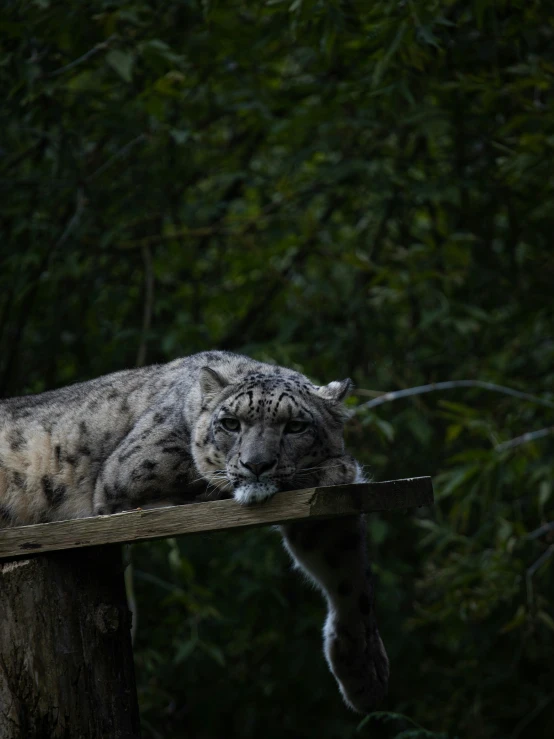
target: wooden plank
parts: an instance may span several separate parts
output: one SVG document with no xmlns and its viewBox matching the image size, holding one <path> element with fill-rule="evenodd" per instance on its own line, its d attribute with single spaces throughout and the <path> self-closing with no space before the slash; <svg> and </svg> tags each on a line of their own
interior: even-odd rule
<svg viewBox="0 0 554 739">
<path fill-rule="evenodd" d="M 316 488 L 279 493 L 267 501 L 250 507 L 240 506 L 233 499 L 143 510 L 139 509 L 112 515 L 62 521 L 0 530 L 0 560 L 46 552 L 117 543 L 132 542 L 203 532 L 351 515 L 368 512 L 429 505 L 433 504 L 433 490 L 430 476 L 391 481 Z"/>
</svg>

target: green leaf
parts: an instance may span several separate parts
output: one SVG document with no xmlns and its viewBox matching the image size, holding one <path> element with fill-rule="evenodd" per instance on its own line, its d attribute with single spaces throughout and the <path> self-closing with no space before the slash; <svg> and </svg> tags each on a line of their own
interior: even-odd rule
<svg viewBox="0 0 554 739">
<path fill-rule="evenodd" d="M 179 664 L 187 660 L 192 654 L 198 645 L 197 641 L 192 640 L 180 644 L 177 649 L 174 655 L 173 660 L 174 664 Z"/>
<path fill-rule="evenodd" d="M 443 499 L 449 496 L 459 488 L 465 485 L 470 480 L 475 477 L 480 473 L 481 469 L 480 465 L 467 465 L 458 469 L 454 472 L 443 477 L 447 481 L 445 485 L 440 485 L 437 494 L 437 498 Z"/>
<path fill-rule="evenodd" d="M 372 86 L 377 87 L 380 83 L 383 77 L 401 43 L 407 28 L 406 22 L 404 20 L 399 26 L 394 38 L 384 55 L 376 64 L 372 77 Z"/>
<path fill-rule="evenodd" d="M 394 428 L 392 424 L 377 417 L 375 417 L 374 422 L 377 427 L 387 441 L 392 442 L 395 436 L 395 432 Z"/>
<path fill-rule="evenodd" d="M 171 136 L 178 145 L 182 145 L 188 141 L 190 137 L 190 131 L 172 128 L 170 132 Z"/>
<path fill-rule="evenodd" d="M 500 633 L 507 633 L 521 626 L 525 623 L 526 619 L 526 610 L 524 606 L 520 605 L 512 619 L 503 626 Z"/>
<path fill-rule="evenodd" d="M 200 642 L 199 645 L 201 649 L 205 652 L 216 662 L 221 666 L 225 666 L 226 662 L 225 657 L 223 652 L 220 648 L 213 644 L 209 644 L 204 642 Z"/>
<path fill-rule="evenodd" d="M 123 80 L 129 83 L 132 81 L 132 73 L 134 62 L 134 55 L 130 53 L 119 50 L 111 50 L 106 56 L 106 61 L 119 75 Z"/>
<path fill-rule="evenodd" d="M 538 500 L 539 504 L 539 508 L 541 511 L 550 498 L 552 493 L 552 486 L 551 482 L 547 480 L 543 480 L 539 486 L 539 493 Z"/>
</svg>

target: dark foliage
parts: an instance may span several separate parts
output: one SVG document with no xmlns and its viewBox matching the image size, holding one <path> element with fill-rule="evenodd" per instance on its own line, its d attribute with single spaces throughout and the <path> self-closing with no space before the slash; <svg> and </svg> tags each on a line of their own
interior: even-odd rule
<svg viewBox="0 0 554 739">
<path fill-rule="evenodd" d="M 484 380 L 540 396 L 536 401 L 465 386 L 359 409 L 348 429 L 349 444 L 377 479 L 434 474 L 438 505 L 410 516 L 376 516 L 369 521 L 382 631 L 393 663 L 389 711 L 360 726 L 360 736 L 433 736 L 528 739 L 551 737 L 554 712 L 553 528 L 536 531 L 552 518 L 553 385 L 554 181 L 554 26 L 548 4 L 505 0 L 373 2 L 331 0 L 284 2 L 36 2 L 4 2 L 1 12 L 0 201 L 0 394 L 38 391 L 144 362 L 163 361 L 209 347 L 228 348 L 296 367 L 322 382 L 350 375 L 358 387 L 353 403 L 360 405 L 382 392 L 448 380 Z M 357 735 L 358 719 L 343 707 L 319 649 L 322 604 L 291 570 L 275 534 L 268 531 L 204 537 L 137 547 L 133 556 L 139 617 L 136 654 L 145 737 L 348 737 Z M 544 427 L 545 435 L 502 447 L 505 441 Z"/>
</svg>

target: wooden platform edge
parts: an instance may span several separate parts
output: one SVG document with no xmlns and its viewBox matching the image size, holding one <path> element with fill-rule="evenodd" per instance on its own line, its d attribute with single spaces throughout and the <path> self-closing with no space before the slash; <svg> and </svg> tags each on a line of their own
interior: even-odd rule
<svg viewBox="0 0 554 739">
<path fill-rule="evenodd" d="M 251 506 L 242 506 L 232 499 L 143 510 L 139 509 L 117 514 L 18 527 L 0 530 L 0 561 L 49 552 L 108 544 L 137 542 L 194 533 L 293 522 L 309 519 L 336 517 L 368 512 L 427 506 L 433 504 L 433 490 L 430 476 L 397 480 L 315 488 L 279 493 L 267 501 Z"/>
</svg>

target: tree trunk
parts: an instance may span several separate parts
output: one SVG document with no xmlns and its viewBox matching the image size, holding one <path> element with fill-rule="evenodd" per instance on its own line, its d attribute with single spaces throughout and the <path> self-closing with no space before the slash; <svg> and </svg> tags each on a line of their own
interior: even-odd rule
<svg viewBox="0 0 554 739">
<path fill-rule="evenodd" d="M 120 546 L 104 546 L 0 563 L 0 738 L 10 739 L 139 739 L 140 733 L 130 632 L 131 619 L 125 596 Z"/>
</svg>

